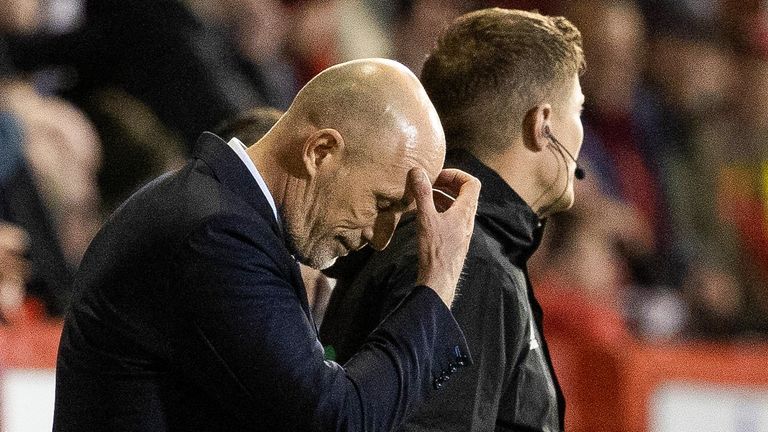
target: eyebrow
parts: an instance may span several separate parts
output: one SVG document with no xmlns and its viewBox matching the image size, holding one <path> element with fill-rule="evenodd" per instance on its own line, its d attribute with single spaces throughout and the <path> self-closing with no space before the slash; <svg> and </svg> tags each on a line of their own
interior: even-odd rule
<svg viewBox="0 0 768 432">
<path fill-rule="evenodd" d="M 410 206 L 414 199 L 408 197 L 404 195 L 402 198 L 398 198 L 396 194 L 386 192 L 382 193 L 382 197 L 386 200 L 390 202 L 394 206 L 399 207 L 404 209 Z"/>
</svg>

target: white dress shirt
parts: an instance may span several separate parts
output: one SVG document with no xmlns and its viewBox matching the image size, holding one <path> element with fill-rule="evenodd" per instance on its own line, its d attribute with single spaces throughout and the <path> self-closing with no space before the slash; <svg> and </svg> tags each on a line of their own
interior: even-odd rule
<svg viewBox="0 0 768 432">
<path fill-rule="evenodd" d="M 273 197 L 268 188 L 263 178 L 260 174 L 253 162 L 246 152 L 247 148 L 238 138 L 234 137 L 226 144 L 235 152 L 245 165 L 256 181 L 265 197 L 272 209 L 276 221 L 280 223 L 275 203 Z"/>
</svg>

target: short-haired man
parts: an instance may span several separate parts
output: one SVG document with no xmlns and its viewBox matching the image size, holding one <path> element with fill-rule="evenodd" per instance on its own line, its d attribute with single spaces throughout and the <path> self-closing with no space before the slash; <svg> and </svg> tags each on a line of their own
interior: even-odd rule
<svg viewBox="0 0 768 432">
<path fill-rule="evenodd" d="M 542 313 L 531 288 L 525 264 L 538 245 L 542 231 L 542 219 L 555 212 L 569 208 L 574 201 L 573 184 L 583 133 L 580 118 L 583 99 L 578 77 L 585 66 L 579 31 L 564 18 L 504 9 L 485 9 L 462 16 L 450 26 L 424 64 L 421 79 L 442 120 L 449 149 L 446 165 L 460 168 L 479 178 L 483 183 L 473 237 L 453 311 L 468 339 L 475 367 L 456 377 L 445 376 L 439 381 L 451 385 L 410 416 L 402 430 L 417 431 L 558 431 L 563 429 L 564 402 L 553 371 L 541 327 Z M 322 342 L 333 347 L 340 361 L 349 357 L 381 319 L 407 294 L 402 288 L 416 277 L 416 225 L 405 220 L 399 227 L 388 249 L 368 257 L 354 256 L 331 270 L 341 278 L 335 289 L 321 331 Z"/>
<path fill-rule="evenodd" d="M 471 234 L 480 182 L 460 170 L 443 170 L 444 136 L 436 112 L 416 77 L 400 64 L 384 60 L 361 60 L 335 66 L 318 75 L 300 91 L 290 108 L 264 137 L 247 149 L 237 138 L 226 142 L 212 134 L 204 134 L 198 141 L 194 157 L 184 168 L 155 180 L 124 203 L 93 240 L 75 280 L 76 297 L 65 323 L 58 360 L 54 431 L 242 431 L 391 430 L 429 393 L 435 376 L 470 363 L 463 336 L 449 309 Z M 329 265 L 340 255 L 369 243 L 378 250 L 385 247 L 403 210 L 415 200 L 421 232 L 420 275 L 409 296 L 344 367 L 325 360 L 323 346 L 319 343 L 295 258 L 318 269 Z M 440 214 L 435 210 L 429 183 L 459 195 L 453 206 Z"/>
</svg>

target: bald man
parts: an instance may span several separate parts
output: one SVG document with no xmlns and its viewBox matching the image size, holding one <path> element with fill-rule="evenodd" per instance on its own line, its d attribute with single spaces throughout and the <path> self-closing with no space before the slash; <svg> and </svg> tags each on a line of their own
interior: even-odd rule
<svg viewBox="0 0 768 432">
<path fill-rule="evenodd" d="M 193 159 L 181 170 L 162 176 L 135 194 L 113 215 L 90 246 L 75 280 L 76 298 L 66 320 L 58 361 L 54 431 L 231 431 L 390 430 L 437 386 L 436 377 L 446 376 L 470 363 L 466 342 L 449 309 L 468 246 L 480 182 L 459 170 L 442 170 L 445 140 L 436 112 L 418 81 L 404 66 L 385 60 L 362 60 L 339 65 L 322 72 L 302 89 L 287 112 L 261 140 L 247 148 L 236 139 L 226 142 L 209 133 L 199 139 Z M 366 244 L 384 249 L 401 214 L 415 200 L 419 227 L 419 275 L 407 298 L 371 336 L 355 358 L 342 365 L 326 360 L 309 310 L 296 259 L 315 268 L 329 267 L 337 257 Z M 436 212 L 429 183 L 458 197 L 448 211 Z"/>
</svg>

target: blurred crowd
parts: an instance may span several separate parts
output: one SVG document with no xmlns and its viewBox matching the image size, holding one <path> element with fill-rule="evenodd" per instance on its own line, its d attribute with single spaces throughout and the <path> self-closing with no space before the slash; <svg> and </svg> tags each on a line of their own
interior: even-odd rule
<svg viewBox="0 0 768 432">
<path fill-rule="evenodd" d="M 284 110 L 300 87 L 317 72 L 333 64 L 359 57 L 386 57 L 398 60 L 419 74 L 425 56 L 447 24 L 466 11 L 491 6 L 526 9 L 567 17 L 582 30 L 588 67 L 583 77 L 585 141 L 580 158 L 588 177 L 576 186 L 576 207 L 549 220 L 546 237 L 530 271 L 541 289 L 560 296 L 566 308 L 587 303 L 610 315 L 626 330 L 644 339 L 759 338 L 768 334 L 768 2 L 757 0 L 395 0 L 0 0 L 0 313 L 6 322 L 30 303 L 46 315 L 59 316 L 68 305 L 73 271 L 104 218 L 145 181 L 184 162 L 199 134 L 258 106 Z"/>
</svg>

